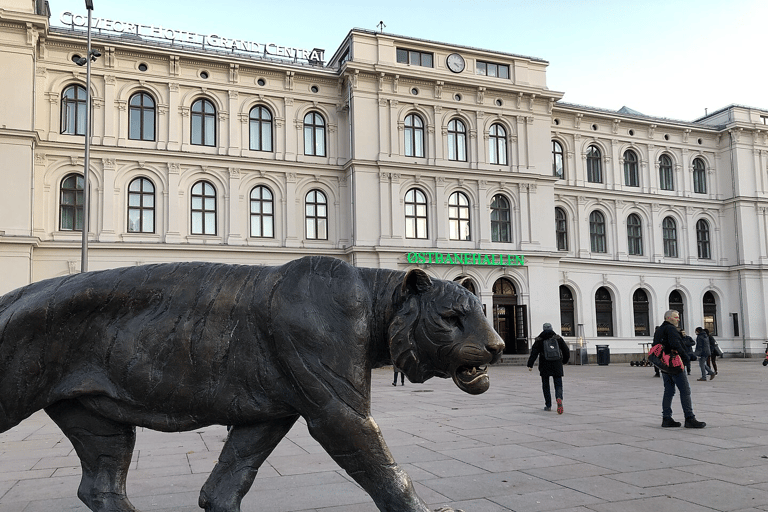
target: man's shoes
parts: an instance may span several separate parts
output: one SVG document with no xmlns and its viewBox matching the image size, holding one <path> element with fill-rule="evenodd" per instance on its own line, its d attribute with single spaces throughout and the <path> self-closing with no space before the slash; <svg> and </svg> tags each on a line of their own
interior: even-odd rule
<svg viewBox="0 0 768 512">
<path fill-rule="evenodd" d="M 396 386 L 396 382 L 393 382 L 392 385 L 395 386 Z"/>
<path fill-rule="evenodd" d="M 562 402 L 562 399 L 558 398 L 556 399 L 557 405 L 557 413 L 559 414 L 563 414 L 564 410 Z"/>
<path fill-rule="evenodd" d="M 716 374 L 715 375 L 714 373 L 710 375 L 710 379 L 708 380 L 713 380 L 715 378 Z"/>
<path fill-rule="evenodd" d="M 544 411 L 551 411 L 551 406 L 545 406 L 544 409 Z"/>
<path fill-rule="evenodd" d="M 693 417 L 687 418 L 685 420 L 685 424 L 683 425 L 687 428 L 703 428 L 707 425 L 705 424 L 707 423 L 696 420 L 695 416 L 691 416 Z"/>
<path fill-rule="evenodd" d="M 697 381 L 704 381 L 708 380 L 704 377 L 697 379 Z"/>
<path fill-rule="evenodd" d="M 666 428 L 667 427 L 680 427 L 682 423 L 675 421 L 672 417 L 668 418 L 664 417 L 661 426 Z"/>
</svg>

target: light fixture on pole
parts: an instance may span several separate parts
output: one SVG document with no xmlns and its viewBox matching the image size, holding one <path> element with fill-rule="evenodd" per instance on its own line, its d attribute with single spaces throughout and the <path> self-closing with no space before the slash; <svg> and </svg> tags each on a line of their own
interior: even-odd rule
<svg viewBox="0 0 768 512">
<path fill-rule="evenodd" d="M 91 35 L 93 0 L 85 0 L 85 4 L 88 11 L 87 40 L 87 55 L 73 60 L 77 65 L 81 66 L 86 65 L 86 76 L 85 99 L 86 103 L 85 136 L 84 172 L 83 179 L 83 214 L 82 237 L 81 260 L 81 272 L 88 272 L 88 239 L 90 200 L 89 187 L 89 169 L 91 133 L 91 100 L 90 96 L 91 78 L 91 62 L 102 55 L 99 51 L 91 49 Z"/>
</svg>

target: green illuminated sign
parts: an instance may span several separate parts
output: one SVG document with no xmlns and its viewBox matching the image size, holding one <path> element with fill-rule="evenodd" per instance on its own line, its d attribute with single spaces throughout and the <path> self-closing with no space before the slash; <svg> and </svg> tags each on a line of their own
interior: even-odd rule
<svg viewBox="0 0 768 512">
<path fill-rule="evenodd" d="M 496 254 L 474 253 L 450 253 L 428 252 L 409 252 L 407 255 L 407 262 L 414 264 L 465 265 L 490 266 L 523 266 L 525 263 L 523 255 L 515 254 Z"/>
</svg>

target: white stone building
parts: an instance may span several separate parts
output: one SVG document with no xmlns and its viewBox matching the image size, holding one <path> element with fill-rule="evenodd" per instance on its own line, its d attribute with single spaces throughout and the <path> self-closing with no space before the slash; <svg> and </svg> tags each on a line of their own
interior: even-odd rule
<svg viewBox="0 0 768 512">
<path fill-rule="evenodd" d="M 594 344 L 608 344 L 613 354 L 638 353 L 670 307 L 681 310 L 685 329 L 708 326 L 729 355 L 760 354 L 768 334 L 765 312 L 768 259 L 768 111 L 733 105 L 693 122 L 648 117 L 626 108 L 616 111 L 561 103 L 562 93 L 547 88 L 545 60 L 355 29 L 334 53 L 190 34 L 180 27 L 156 29 L 150 20 L 100 20 L 92 44 L 102 55 L 92 63 L 92 138 L 89 180 L 89 270 L 186 259 L 251 264 L 278 264 L 309 254 L 332 255 L 359 266 L 405 269 L 418 265 L 437 278 L 470 277 L 490 319 L 506 340 L 509 352 L 524 354 L 544 321 L 559 326 L 569 342 L 581 334 L 594 355 Z M 73 61 L 87 54 L 83 15 L 49 12 L 44 0 L 0 0 L 0 69 L 9 70 L 0 99 L 0 229 L 1 293 L 35 281 L 79 271 L 83 208 L 82 203 L 86 72 Z M 51 26 L 51 19 L 72 24 L 67 28 Z"/>
</svg>

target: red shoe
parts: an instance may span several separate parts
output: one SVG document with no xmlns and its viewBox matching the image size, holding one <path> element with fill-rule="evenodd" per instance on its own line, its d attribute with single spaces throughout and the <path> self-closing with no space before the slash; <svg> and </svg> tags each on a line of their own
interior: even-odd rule
<svg viewBox="0 0 768 512">
<path fill-rule="evenodd" d="M 562 402 L 562 399 L 558 398 L 556 399 L 557 405 L 557 413 L 559 414 L 563 414 L 564 410 Z"/>
</svg>

